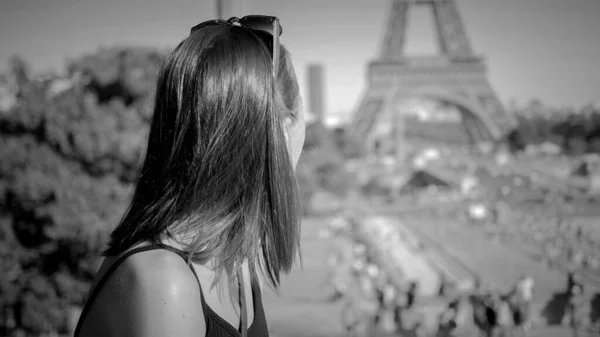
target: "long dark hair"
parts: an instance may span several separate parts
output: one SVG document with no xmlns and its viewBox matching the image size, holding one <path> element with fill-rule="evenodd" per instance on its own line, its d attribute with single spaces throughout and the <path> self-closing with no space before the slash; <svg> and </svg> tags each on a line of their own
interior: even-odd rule
<svg viewBox="0 0 600 337">
<path fill-rule="evenodd" d="M 161 243 L 164 238 L 187 238 L 181 242 L 191 261 L 202 264 L 212 260 L 219 274 L 232 275 L 234 269 L 247 259 L 253 276 L 258 268 L 273 288 L 278 289 L 281 273 L 289 272 L 299 251 L 301 205 L 294 170 L 286 145 L 283 127 L 284 118 L 298 109 L 299 88 L 287 51 L 282 46 L 278 80 L 273 84 L 270 36 L 232 25 L 224 25 L 201 28 L 182 41 L 164 61 L 158 77 L 154 109 L 146 155 L 131 203 L 121 222 L 111 234 L 105 255 L 118 255 L 136 244 L 144 242 Z"/>
</svg>

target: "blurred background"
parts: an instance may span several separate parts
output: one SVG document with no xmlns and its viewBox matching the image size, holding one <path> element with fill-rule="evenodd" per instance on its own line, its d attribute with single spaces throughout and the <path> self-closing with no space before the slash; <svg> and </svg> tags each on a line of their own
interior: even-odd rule
<svg viewBox="0 0 600 337">
<path fill-rule="evenodd" d="M 596 0 L 303 0 L 174 0 L 169 2 L 152 0 L 4 0 L 0 1 L 0 294 L 0 336 L 70 336 L 99 263 L 98 253 L 127 206 L 144 152 L 158 67 L 164 56 L 187 35 L 191 26 L 211 18 L 257 14 L 278 15 L 284 30 L 281 41 L 291 51 L 309 122 L 305 147 L 297 171 L 304 202 L 302 264 L 283 283 L 281 296 L 265 293 L 265 304 L 273 336 L 339 336 L 351 333 L 366 336 L 467 336 L 491 330 L 540 336 L 597 335 L 600 317 L 600 156 L 600 3 Z M 507 322 L 499 322 L 504 304 L 513 314 L 525 302 L 531 314 L 525 323 L 511 315 Z M 494 312 L 494 318 L 478 313 L 480 309 Z"/>
</svg>

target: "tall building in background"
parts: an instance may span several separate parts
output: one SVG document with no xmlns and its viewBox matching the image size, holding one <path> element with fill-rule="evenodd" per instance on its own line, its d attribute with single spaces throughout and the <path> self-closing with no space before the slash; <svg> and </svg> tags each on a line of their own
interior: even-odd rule
<svg viewBox="0 0 600 337">
<path fill-rule="evenodd" d="M 322 64 L 309 64 L 307 68 L 308 96 L 308 109 L 314 116 L 317 120 L 323 122 L 325 118 L 325 91 L 324 72 L 324 68 Z"/>
</svg>

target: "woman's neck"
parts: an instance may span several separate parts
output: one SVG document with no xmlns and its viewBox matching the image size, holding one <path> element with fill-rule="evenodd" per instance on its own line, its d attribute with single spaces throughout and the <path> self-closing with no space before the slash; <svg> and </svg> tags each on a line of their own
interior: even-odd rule
<svg viewBox="0 0 600 337">
<path fill-rule="evenodd" d="M 192 240 L 188 238 L 180 237 L 173 235 L 167 236 L 169 235 L 163 235 L 165 236 L 159 240 L 162 244 L 170 246 L 185 252 L 187 253 Z M 211 258 L 205 262 L 201 264 L 196 265 L 201 266 L 214 272 L 216 271 L 218 264 L 214 258 Z M 248 262 L 246 258 L 241 265 L 242 269 L 248 269 Z M 234 267 L 234 272 L 238 268 Z"/>
</svg>

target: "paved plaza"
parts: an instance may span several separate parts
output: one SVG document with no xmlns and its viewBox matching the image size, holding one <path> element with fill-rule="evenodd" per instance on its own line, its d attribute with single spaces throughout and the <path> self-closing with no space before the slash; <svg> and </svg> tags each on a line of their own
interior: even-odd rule
<svg viewBox="0 0 600 337">
<path fill-rule="evenodd" d="M 303 223 L 302 248 L 303 261 L 302 268 L 297 268 L 282 281 L 281 297 L 265 288 L 264 301 L 272 334 L 277 337 L 312 336 L 342 336 L 342 330 L 340 324 L 340 304 L 327 301 L 328 294 L 326 284 L 328 272 L 326 264 L 328 241 L 319 237 L 319 229 L 326 227 L 326 218 L 306 218 Z M 528 274 L 536 278 L 536 291 L 533 299 L 539 312 L 565 284 L 565 275 L 528 258 L 505 244 L 492 241 L 482 233 L 474 231 L 467 226 L 454 223 L 441 224 L 431 221 L 406 218 L 397 221 L 407 228 L 416 230 L 417 235 L 421 234 L 429 236 L 433 241 L 443 242 L 443 247 L 453 257 L 458 259 L 480 276 L 486 284 L 494 285 L 501 289 L 508 287 L 521 275 Z M 559 326 L 547 326 L 543 324 L 529 336 L 552 337 L 566 337 L 571 335 L 567 328 Z"/>
</svg>

